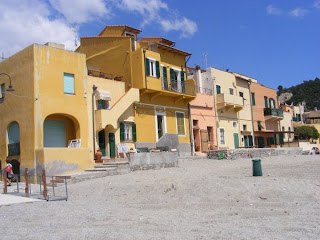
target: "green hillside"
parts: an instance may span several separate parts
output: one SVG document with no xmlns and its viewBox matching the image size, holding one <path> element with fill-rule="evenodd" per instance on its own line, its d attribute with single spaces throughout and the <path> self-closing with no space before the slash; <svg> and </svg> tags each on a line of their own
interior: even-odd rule
<svg viewBox="0 0 320 240">
<path fill-rule="evenodd" d="M 291 88 L 284 88 L 280 85 L 278 88 L 278 94 L 289 92 L 293 94 L 292 98 L 285 102 L 288 104 L 290 104 L 293 102 L 295 105 L 304 101 L 306 102 L 306 110 L 313 110 L 316 106 L 319 110 L 320 108 L 320 79 L 316 78 L 315 80 L 304 81 L 304 82 L 298 85 L 290 87 Z"/>
</svg>

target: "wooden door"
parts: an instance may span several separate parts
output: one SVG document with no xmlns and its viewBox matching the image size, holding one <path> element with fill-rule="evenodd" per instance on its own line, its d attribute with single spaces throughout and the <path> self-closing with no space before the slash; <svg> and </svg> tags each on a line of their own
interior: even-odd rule
<svg viewBox="0 0 320 240">
<path fill-rule="evenodd" d="M 201 130 L 201 151 L 203 152 L 207 152 L 208 150 L 208 134 L 207 130 Z"/>
</svg>

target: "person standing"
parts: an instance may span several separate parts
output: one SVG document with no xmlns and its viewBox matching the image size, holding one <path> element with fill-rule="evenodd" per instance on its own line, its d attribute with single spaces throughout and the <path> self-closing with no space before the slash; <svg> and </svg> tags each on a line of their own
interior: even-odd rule
<svg viewBox="0 0 320 240">
<path fill-rule="evenodd" d="M 7 179 L 7 186 L 11 186 L 11 180 L 13 176 L 12 166 L 9 160 L 8 159 L 6 160 L 7 166 L 6 164 Z"/>
</svg>

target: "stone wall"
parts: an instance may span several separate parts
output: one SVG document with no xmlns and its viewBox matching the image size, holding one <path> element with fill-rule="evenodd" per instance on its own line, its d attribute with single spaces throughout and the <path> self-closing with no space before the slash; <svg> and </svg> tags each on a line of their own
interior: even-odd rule
<svg viewBox="0 0 320 240">
<path fill-rule="evenodd" d="M 178 165 L 178 153 L 176 152 L 147 152 L 145 153 L 131 153 L 129 157 L 129 162 L 130 168 L 132 171 L 141 170 L 156 169 L 165 167 L 177 167 Z"/>
<path fill-rule="evenodd" d="M 302 155 L 302 148 L 256 148 L 250 149 L 240 149 L 220 150 L 208 151 L 207 154 L 207 158 L 210 159 L 219 159 L 219 153 L 223 153 L 224 154 L 224 158 L 222 159 L 234 160 L 240 158 L 256 158 L 273 156 L 284 155 Z"/>
</svg>

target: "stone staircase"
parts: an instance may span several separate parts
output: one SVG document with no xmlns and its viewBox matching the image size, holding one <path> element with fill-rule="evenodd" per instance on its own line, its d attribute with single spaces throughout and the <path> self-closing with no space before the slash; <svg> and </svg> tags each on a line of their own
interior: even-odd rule
<svg viewBox="0 0 320 240">
<path fill-rule="evenodd" d="M 94 167 L 92 168 L 87 169 L 82 173 L 76 174 L 72 176 L 71 181 L 73 183 L 81 182 L 87 180 L 109 176 L 126 174 L 130 172 L 130 168 L 129 163 L 127 159 L 105 159 L 104 158 L 103 163 L 95 163 Z"/>
</svg>

